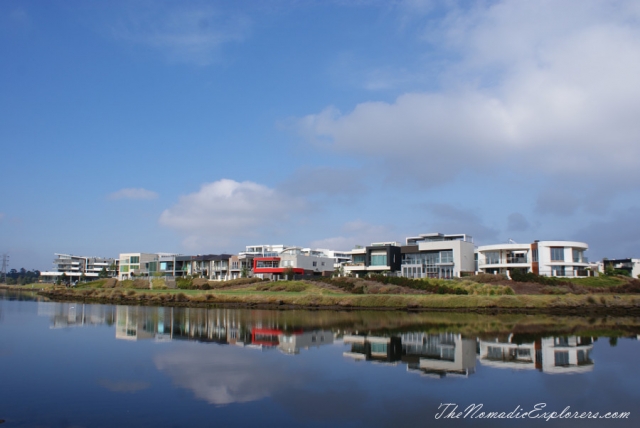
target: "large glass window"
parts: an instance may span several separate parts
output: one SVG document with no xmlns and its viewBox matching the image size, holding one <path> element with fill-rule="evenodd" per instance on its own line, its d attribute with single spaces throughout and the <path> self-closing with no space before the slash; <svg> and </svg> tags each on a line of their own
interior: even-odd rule
<svg viewBox="0 0 640 428">
<path fill-rule="evenodd" d="M 365 255 L 363 254 L 359 254 L 357 255 L 353 255 L 353 262 L 356 263 L 365 263 Z"/>
<path fill-rule="evenodd" d="M 488 251 L 484 253 L 485 255 L 485 263 L 488 264 L 499 264 L 500 262 L 500 255 L 499 251 Z"/>
<path fill-rule="evenodd" d="M 551 250 L 551 261 L 564 261 L 564 248 L 562 247 L 553 247 L 549 250 Z"/>
<path fill-rule="evenodd" d="M 371 257 L 371 266 L 387 266 L 387 255 L 385 254 L 376 255 L 372 254 Z"/>
<path fill-rule="evenodd" d="M 129 272 L 129 265 L 121 265 L 120 268 L 120 272 L 123 273 Z"/>
<path fill-rule="evenodd" d="M 552 276 L 565 276 L 565 266 L 552 266 Z"/>
<path fill-rule="evenodd" d="M 453 251 L 451 250 L 447 250 L 449 251 L 441 251 L 440 254 L 440 262 L 443 263 L 452 263 L 453 261 Z"/>
<path fill-rule="evenodd" d="M 583 258 L 582 255 L 582 251 L 578 249 L 574 249 L 572 250 L 573 256 L 573 262 L 576 263 L 581 263 Z"/>
<path fill-rule="evenodd" d="M 135 264 L 139 263 L 140 257 L 138 256 L 134 256 L 130 257 L 130 262 L 131 264 Z"/>
</svg>

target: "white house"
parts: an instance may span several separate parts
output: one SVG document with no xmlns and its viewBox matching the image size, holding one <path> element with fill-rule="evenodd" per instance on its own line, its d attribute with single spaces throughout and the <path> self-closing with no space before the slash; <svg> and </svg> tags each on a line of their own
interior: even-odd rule
<svg viewBox="0 0 640 428">
<path fill-rule="evenodd" d="M 584 252 L 588 250 L 588 245 L 582 242 L 566 241 L 536 241 L 530 244 L 523 244 L 511 243 L 479 246 L 477 250 L 478 254 L 478 271 L 485 273 L 503 273 L 509 275 L 516 270 L 525 273 L 532 273 L 545 276 L 566 277 L 583 277 L 589 275 L 589 260 L 584 256 Z"/>
</svg>

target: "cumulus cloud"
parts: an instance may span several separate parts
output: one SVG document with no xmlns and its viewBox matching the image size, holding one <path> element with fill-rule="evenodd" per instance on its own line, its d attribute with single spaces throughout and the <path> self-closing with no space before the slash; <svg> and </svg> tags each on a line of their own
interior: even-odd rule
<svg viewBox="0 0 640 428">
<path fill-rule="evenodd" d="M 108 198 L 112 200 L 124 199 L 139 200 L 148 200 L 155 199 L 159 196 L 157 193 L 143 188 L 124 188 L 108 195 Z"/>
<path fill-rule="evenodd" d="M 240 354 L 244 350 L 219 347 L 213 350 L 192 348 L 189 352 L 175 352 L 163 354 L 154 358 L 154 362 L 157 369 L 169 375 L 173 382 L 179 386 L 193 391 L 196 397 L 211 404 L 222 405 L 255 401 L 272 395 L 274 392 L 298 383 L 287 368 L 275 362 L 269 366 L 269 370 L 265 370 L 264 366 L 255 361 L 260 355 Z"/>
<path fill-rule="evenodd" d="M 174 229 L 185 235 L 184 245 L 190 249 L 199 249 L 211 246 L 220 249 L 233 243 L 238 239 L 250 237 L 257 238 L 275 228 L 283 228 L 292 215 L 299 213 L 307 207 L 303 199 L 289 195 L 283 192 L 250 181 L 238 182 L 227 178 L 215 182 L 203 184 L 198 192 L 180 197 L 178 203 L 162 212 L 159 220 L 160 224 Z"/>
<path fill-rule="evenodd" d="M 170 60 L 205 65 L 210 64 L 215 58 L 216 54 L 222 45 L 232 42 L 240 42 L 247 37 L 250 26 L 250 20 L 242 15 L 225 13 L 205 4 L 185 4 L 173 5 L 169 3 L 154 2 L 145 7 L 138 4 L 133 6 L 129 5 L 127 14 L 113 27 L 112 32 L 116 38 L 152 48 L 163 52 Z"/>
<path fill-rule="evenodd" d="M 480 4 L 466 9 L 453 7 L 438 26 L 422 33 L 424 40 L 454 59 L 442 71 L 439 91 L 402 94 L 393 102 L 362 102 L 346 114 L 332 107 L 297 120 L 297 130 L 316 144 L 330 147 L 337 152 L 368 159 L 372 165 L 383 164 L 383 170 L 391 179 L 421 180 L 423 185 L 434 185 L 451 180 L 462 171 L 493 172 L 498 169 L 556 177 L 556 186 L 584 188 L 585 183 L 616 183 L 640 178 L 636 162 L 640 155 L 640 121 L 636 120 L 640 112 L 640 12 L 631 0 L 609 3 L 586 1 L 576 8 L 574 2 L 552 1 L 532 3 L 510 0 Z M 596 169 L 598 174 L 585 174 Z"/>
</svg>

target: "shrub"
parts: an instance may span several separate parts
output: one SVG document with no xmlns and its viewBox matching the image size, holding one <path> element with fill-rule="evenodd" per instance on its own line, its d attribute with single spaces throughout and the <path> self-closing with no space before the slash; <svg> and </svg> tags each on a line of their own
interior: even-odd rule
<svg viewBox="0 0 640 428">
<path fill-rule="evenodd" d="M 207 290 L 210 289 L 209 283 L 208 279 L 204 278 L 196 278 L 191 281 L 191 288 L 194 289 L 203 289 Z"/>
<path fill-rule="evenodd" d="M 537 275 L 533 273 L 524 273 L 517 271 L 513 271 L 511 275 L 512 280 L 516 282 L 523 282 L 538 283 L 544 285 L 554 286 L 563 285 L 571 285 L 568 281 L 553 277 L 549 277 Z"/>
<path fill-rule="evenodd" d="M 476 282 L 481 283 L 489 284 L 498 282 L 508 280 L 505 274 L 494 274 L 482 273 L 477 275 L 469 277 L 469 280 Z"/>
<path fill-rule="evenodd" d="M 182 289 L 192 289 L 193 287 L 193 278 L 189 276 L 184 276 L 186 277 L 177 278 L 176 280 L 176 284 L 177 288 Z"/>
</svg>

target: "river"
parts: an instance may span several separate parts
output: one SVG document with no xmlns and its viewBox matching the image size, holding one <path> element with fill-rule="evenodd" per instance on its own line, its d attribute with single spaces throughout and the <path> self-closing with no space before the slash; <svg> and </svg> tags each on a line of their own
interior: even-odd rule
<svg viewBox="0 0 640 428">
<path fill-rule="evenodd" d="M 385 427 L 408 426 L 486 427 L 505 426 L 602 426 L 623 427 L 638 426 L 640 401 L 640 319 L 633 317 L 575 317 L 388 312 L 283 311 L 122 306 L 51 302 L 28 293 L 0 292 L 0 419 L 5 427 L 93 427 L 304 426 Z M 571 417 L 566 419 L 552 417 L 554 412 Z M 621 418 L 602 419 L 609 412 Z"/>
</svg>

